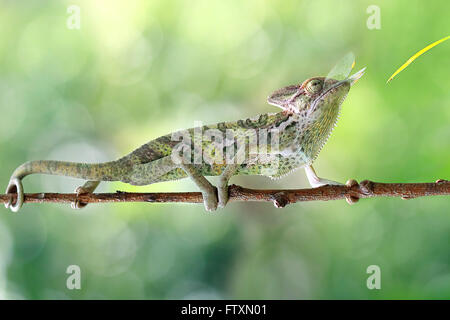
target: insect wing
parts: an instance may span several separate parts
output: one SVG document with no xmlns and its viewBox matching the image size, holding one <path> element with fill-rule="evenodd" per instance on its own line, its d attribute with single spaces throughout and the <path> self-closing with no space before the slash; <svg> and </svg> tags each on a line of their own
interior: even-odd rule
<svg viewBox="0 0 450 320">
<path fill-rule="evenodd" d="M 329 79 L 342 80 L 347 79 L 353 68 L 355 64 L 355 57 L 353 53 L 349 52 L 338 62 L 328 74 L 325 79 Z"/>
</svg>

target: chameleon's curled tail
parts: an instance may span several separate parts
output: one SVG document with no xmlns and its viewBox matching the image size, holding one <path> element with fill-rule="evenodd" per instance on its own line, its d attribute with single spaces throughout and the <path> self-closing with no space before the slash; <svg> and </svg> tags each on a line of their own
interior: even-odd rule
<svg viewBox="0 0 450 320">
<path fill-rule="evenodd" d="M 17 201 L 13 204 L 11 199 L 5 206 L 15 212 L 19 210 L 23 203 L 24 199 L 22 182 L 21 181 L 25 176 L 37 173 L 72 177 L 86 180 L 103 181 L 119 181 L 126 173 L 128 166 L 122 164 L 118 166 L 118 161 L 116 161 L 94 164 L 44 160 L 26 162 L 18 167 L 13 173 L 10 179 L 10 181 L 6 190 L 6 194 L 17 194 Z"/>
</svg>

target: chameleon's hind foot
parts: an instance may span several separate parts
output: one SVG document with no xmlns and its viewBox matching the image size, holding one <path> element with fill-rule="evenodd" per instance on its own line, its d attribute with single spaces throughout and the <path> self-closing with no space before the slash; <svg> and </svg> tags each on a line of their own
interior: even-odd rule
<svg viewBox="0 0 450 320">
<path fill-rule="evenodd" d="M 205 208 L 208 212 L 212 212 L 216 210 L 217 210 L 218 205 L 218 201 L 217 196 L 215 190 L 214 186 L 211 191 L 206 192 L 202 192 L 203 197 L 203 201 Z"/>
<path fill-rule="evenodd" d="M 219 186 L 218 189 L 218 207 L 220 208 L 224 208 L 226 205 L 229 199 L 229 192 L 228 185 L 224 185 L 226 186 Z"/>
<path fill-rule="evenodd" d="M 202 175 L 196 167 L 189 163 L 185 163 L 183 158 L 175 152 L 176 153 L 172 153 L 172 157 L 175 161 L 174 165 L 184 170 L 186 173 L 198 187 L 202 193 L 203 197 L 203 201 L 205 209 L 209 212 L 215 211 L 217 209 L 218 203 L 216 188 Z"/>
<path fill-rule="evenodd" d="M 96 188 L 99 185 L 100 181 L 87 181 L 84 185 L 76 188 L 75 191 L 76 195 L 78 196 L 82 194 L 92 193 Z M 87 206 L 87 203 L 82 202 L 78 199 L 75 200 L 75 201 L 71 203 L 71 208 L 74 209 L 81 209 Z"/>
<path fill-rule="evenodd" d="M 6 189 L 5 193 L 8 194 L 17 194 L 17 198 L 14 204 L 12 198 L 6 203 L 5 202 L 5 207 L 10 209 L 11 211 L 16 212 L 22 207 L 24 200 L 24 196 L 23 187 L 20 179 L 18 178 L 11 178 L 11 179 Z"/>
<path fill-rule="evenodd" d="M 229 164 L 228 164 L 224 171 L 222 173 L 220 177 L 218 188 L 218 204 L 219 208 L 224 208 L 228 202 L 229 198 L 229 186 L 228 184 L 230 179 L 236 172 L 239 166 L 238 164 L 233 163 Z M 233 161 L 234 163 L 234 158 Z"/>
<path fill-rule="evenodd" d="M 78 199 L 77 199 L 71 203 L 71 208 L 74 209 L 81 209 L 87 206 L 87 203 L 84 203 L 82 202 Z M 80 187 L 76 188 L 75 192 L 78 198 L 79 195 L 88 193 L 90 192 L 86 192 L 81 188 L 83 187 Z"/>
</svg>

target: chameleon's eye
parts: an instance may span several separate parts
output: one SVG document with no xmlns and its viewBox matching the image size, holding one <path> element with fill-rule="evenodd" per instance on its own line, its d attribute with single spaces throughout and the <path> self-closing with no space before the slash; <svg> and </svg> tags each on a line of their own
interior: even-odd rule
<svg viewBox="0 0 450 320">
<path fill-rule="evenodd" d="M 318 79 L 313 79 L 307 83 L 306 88 L 307 92 L 314 94 L 319 92 L 321 91 L 323 87 L 323 83 L 322 80 Z"/>
</svg>

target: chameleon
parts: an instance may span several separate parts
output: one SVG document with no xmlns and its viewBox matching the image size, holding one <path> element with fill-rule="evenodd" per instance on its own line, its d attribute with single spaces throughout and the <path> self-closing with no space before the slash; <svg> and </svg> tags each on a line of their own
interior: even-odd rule
<svg viewBox="0 0 450 320">
<path fill-rule="evenodd" d="M 13 172 L 6 190 L 6 194 L 17 194 L 15 201 L 11 200 L 4 205 L 15 213 L 22 207 L 24 200 L 23 178 L 28 175 L 38 173 L 73 177 L 87 181 L 75 190 L 77 195 L 94 192 L 99 183 L 105 181 L 119 181 L 133 185 L 147 185 L 160 182 L 176 180 L 188 177 L 193 180 L 202 193 L 204 206 L 207 211 L 213 211 L 226 205 L 229 199 L 228 183 L 233 175 L 261 175 L 276 179 L 286 175 L 299 168 L 304 168 L 309 182 L 313 188 L 325 185 L 341 185 L 341 183 L 318 177 L 312 164 L 327 141 L 337 121 L 341 106 L 353 84 L 363 76 L 365 68 L 343 80 L 323 77 L 311 77 L 299 84 L 284 87 L 273 92 L 267 99 L 267 103 L 283 109 L 279 112 L 262 114 L 255 117 L 241 120 L 200 126 L 162 136 L 143 145 L 127 155 L 117 160 L 100 163 L 83 163 L 47 160 L 30 161 L 21 165 Z M 244 156 L 249 161 L 236 161 L 236 151 L 240 144 L 250 143 L 248 132 L 252 132 L 266 148 L 266 153 L 251 152 L 244 147 Z M 222 139 L 222 144 L 217 143 L 218 139 L 197 139 L 205 133 L 211 132 L 215 135 L 227 133 L 231 131 L 237 134 L 230 139 Z M 191 142 L 190 149 L 181 156 L 179 139 L 173 139 L 182 135 Z M 219 176 L 218 187 L 214 186 L 205 178 L 209 176 Z M 272 138 L 276 136 L 276 147 L 269 143 L 264 144 L 264 134 Z M 73 209 L 80 209 L 88 205 L 77 200 L 72 203 Z M 191 160 L 198 155 L 202 156 L 196 161 Z M 266 156 L 266 161 L 262 161 L 262 155 Z M 186 161 L 185 156 L 190 157 L 190 161 Z"/>
</svg>

